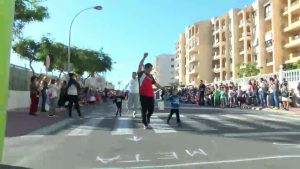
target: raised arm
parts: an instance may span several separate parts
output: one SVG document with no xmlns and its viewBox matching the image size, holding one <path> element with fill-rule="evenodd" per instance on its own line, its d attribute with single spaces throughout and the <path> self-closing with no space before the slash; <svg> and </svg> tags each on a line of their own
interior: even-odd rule
<svg viewBox="0 0 300 169">
<path fill-rule="evenodd" d="M 143 69 L 144 62 L 148 55 L 148 53 L 144 53 L 143 59 L 141 60 L 139 64 L 138 71 L 136 72 L 140 73 Z"/>
</svg>

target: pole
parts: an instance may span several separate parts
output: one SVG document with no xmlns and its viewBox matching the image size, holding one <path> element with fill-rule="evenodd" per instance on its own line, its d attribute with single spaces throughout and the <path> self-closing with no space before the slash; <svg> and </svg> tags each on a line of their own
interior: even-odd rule
<svg viewBox="0 0 300 169">
<path fill-rule="evenodd" d="M 0 43 L 0 75 L 0 79 L 2 79 L 2 82 L 0 86 L 0 160 L 2 159 L 4 135 L 5 131 L 6 121 L 6 108 L 8 97 L 8 86 L 9 70 L 10 50 L 11 48 L 12 34 L 13 18 L 14 14 L 15 0 L 0 0 L 0 24 L 1 22 L 0 31 L 0 38 L 1 36 Z"/>
<path fill-rule="evenodd" d="M 70 63 L 71 51 L 71 41 L 72 27 L 75 20 L 81 13 L 85 11 L 90 9 L 94 9 L 94 7 L 91 7 L 84 9 L 78 12 L 74 17 L 71 22 L 69 30 L 69 34 L 68 45 L 68 62 L 67 67 L 69 74 L 71 70 L 69 69 L 71 69 L 70 65 L 71 67 Z"/>
</svg>

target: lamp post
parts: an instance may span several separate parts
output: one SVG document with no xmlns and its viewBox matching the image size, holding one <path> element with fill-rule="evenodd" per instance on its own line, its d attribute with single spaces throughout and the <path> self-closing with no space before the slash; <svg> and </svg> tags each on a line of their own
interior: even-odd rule
<svg viewBox="0 0 300 169">
<path fill-rule="evenodd" d="M 69 37 L 68 52 L 68 61 L 67 68 L 69 73 L 70 71 L 70 63 L 71 49 L 70 50 L 71 46 L 71 36 L 73 23 L 76 18 L 83 12 L 87 10 L 93 9 L 97 10 L 101 10 L 103 9 L 102 6 L 98 5 L 100 6 L 89 7 L 82 10 L 77 13 L 72 20 L 70 26 L 69 33 Z"/>
</svg>

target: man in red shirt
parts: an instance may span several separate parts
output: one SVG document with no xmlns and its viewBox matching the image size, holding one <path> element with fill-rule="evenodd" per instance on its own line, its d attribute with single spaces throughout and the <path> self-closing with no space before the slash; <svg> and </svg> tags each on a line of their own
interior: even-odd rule
<svg viewBox="0 0 300 169">
<path fill-rule="evenodd" d="M 158 88 L 162 89 L 162 88 L 155 80 L 151 74 L 152 69 L 153 67 L 151 63 L 148 63 L 144 65 L 144 62 L 148 55 L 148 53 L 145 53 L 143 58 L 140 62 L 138 70 L 138 77 L 139 85 L 140 99 L 142 110 L 142 121 L 144 125 L 144 129 L 148 129 L 149 128 L 150 118 L 154 111 L 154 96 L 153 85 L 154 85 Z M 143 69 L 144 66 L 144 71 Z"/>
</svg>

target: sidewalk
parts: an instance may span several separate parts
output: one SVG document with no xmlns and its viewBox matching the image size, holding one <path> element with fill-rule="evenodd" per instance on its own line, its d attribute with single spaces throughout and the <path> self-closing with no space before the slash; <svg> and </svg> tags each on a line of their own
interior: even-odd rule
<svg viewBox="0 0 300 169">
<path fill-rule="evenodd" d="M 6 130 L 5 136 L 8 137 L 12 137 L 21 136 L 29 133 L 33 131 L 41 128 L 55 123 L 67 118 L 68 116 L 66 112 L 65 111 L 61 112 L 57 112 L 57 117 L 48 117 L 48 113 L 41 113 L 37 116 L 30 116 L 27 109 L 21 109 L 19 110 L 8 111 L 7 113 Z"/>
</svg>

